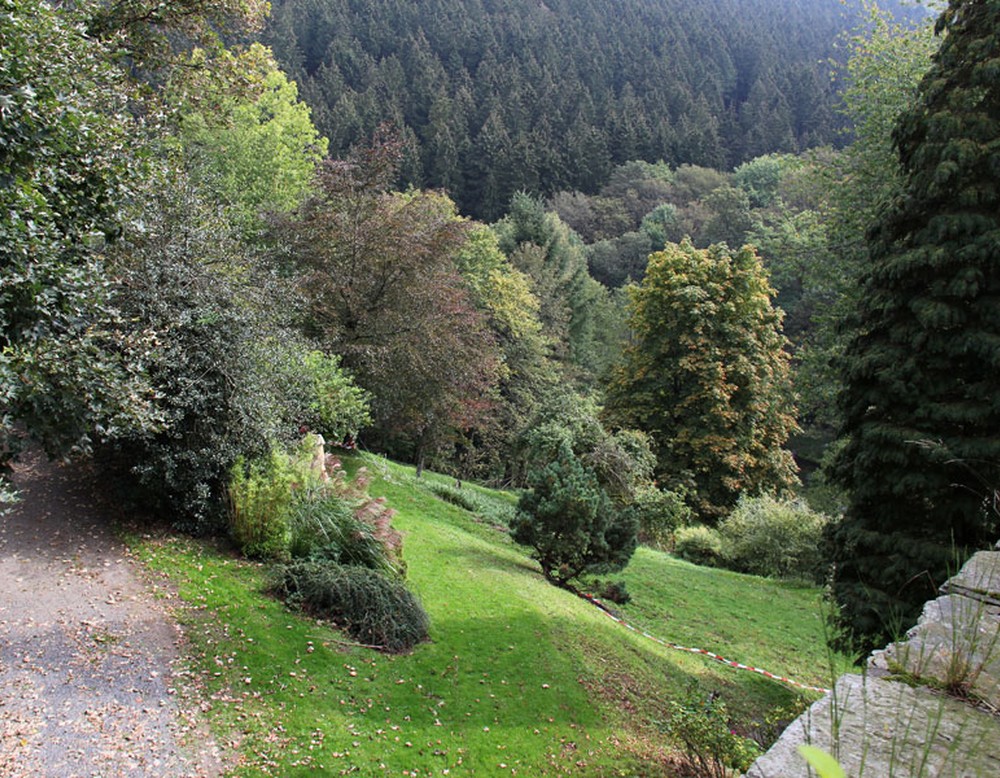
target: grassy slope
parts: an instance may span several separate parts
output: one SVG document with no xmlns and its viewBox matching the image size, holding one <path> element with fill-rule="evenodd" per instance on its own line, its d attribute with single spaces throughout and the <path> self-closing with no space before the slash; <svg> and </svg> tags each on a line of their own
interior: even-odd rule
<svg viewBox="0 0 1000 778">
<path fill-rule="evenodd" d="M 149 565 L 179 586 L 181 597 L 198 607 L 187 612 L 192 651 L 191 672 L 211 695 L 216 732 L 240 757 L 239 774 L 307 775 L 319 769 L 329 775 L 666 775 L 666 750 L 655 722 L 666 718 L 666 702 L 696 683 L 702 692 L 717 691 L 744 725 L 799 701 L 800 694 L 762 677 L 730 669 L 699 656 L 668 650 L 617 625 L 592 606 L 544 582 L 535 564 L 502 533 L 415 485 L 408 469 L 381 463 L 371 493 L 385 495 L 398 513 L 394 523 L 404 534 L 408 579 L 432 618 L 431 640 L 406 656 L 387 656 L 347 645 L 337 631 L 287 612 L 281 605 L 259 595 L 264 570 L 189 541 L 144 542 L 139 549 Z M 813 684 L 828 685 L 831 673 L 823 642 L 818 590 L 690 566 L 653 551 L 640 550 L 624 576 L 634 601 L 621 610 L 628 619 L 667 640 L 706 648 Z"/>
</svg>

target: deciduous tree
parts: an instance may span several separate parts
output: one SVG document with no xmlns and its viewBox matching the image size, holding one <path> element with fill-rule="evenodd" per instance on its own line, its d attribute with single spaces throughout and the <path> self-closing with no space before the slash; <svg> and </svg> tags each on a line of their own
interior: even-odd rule
<svg viewBox="0 0 1000 778">
<path fill-rule="evenodd" d="M 771 306 L 772 291 L 756 254 L 749 246 L 734 252 L 720 245 L 702 251 L 685 242 L 652 255 L 641 286 L 631 288 L 629 322 L 631 340 L 607 387 L 606 417 L 615 425 L 643 430 L 651 436 L 657 458 L 656 476 L 662 487 L 686 493 L 692 505 L 704 520 L 713 521 L 728 513 L 742 493 L 752 494 L 783 489 L 795 483 L 794 464 L 783 446 L 795 426 L 784 340 L 780 333 L 780 313 Z"/>
<path fill-rule="evenodd" d="M 278 69 L 269 50 L 257 43 L 241 53 L 194 51 L 184 68 L 176 69 L 168 95 L 177 119 L 178 135 L 191 176 L 220 201 L 231 208 L 232 216 L 247 228 L 259 227 L 261 214 L 270 210 L 288 211 L 300 205 L 310 191 L 318 163 L 326 156 L 327 139 L 320 137 L 311 121 L 309 108 L 298 100 L 297 87 Z"/>
<path fill-rule="evenodd" d="M 469 224 L 457 216 L 453 202 L 440 193 L 412 191 L 400 193 L 389 190 L 400 150 L 391 139 L 381 138 L 369 149 L 358 151 L 350 160 L 326 162 L 317 179 L 318 193 L 306 201 L 297 217 L 279 220 L 283 248 L 299 272 L 299 286 L 307 302 L 306 329 L 321 339 L 327 351 L 338 354 L 371 396 L 372 418 L 383 443 L 403 444 L 421 468 L 426 456 L 449 432 L 469 426 L 490 409 L 490 392 L 497 363 L 496 348 L 483 316 L 473 305 L 469 287 L 458 271 L 455 255 L 468 239 Z"/>
</svg>

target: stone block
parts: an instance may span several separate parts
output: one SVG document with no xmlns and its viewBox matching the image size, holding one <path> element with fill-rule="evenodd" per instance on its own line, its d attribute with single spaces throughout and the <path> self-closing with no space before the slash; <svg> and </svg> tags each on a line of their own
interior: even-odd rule
<svg viewBox="0 0 1000 778">
<path fill-rule="evenodd" d="M 996 709 L 1000 709 L 1000 607 L 954 594 L 949 594 L 928 602 L 917 625 L 908 632 L 905 640 L 891 645 L 873 658 L 873 666 L 912 676 L 924 683 L 940 687 L 960 695 L 971 695 L 988 703 Z"/>
<path fill-rule="evenodd" d="M 960 572 L 941 587 L 942 592 L 961 595 L 1000 607 L 1000 551 L 979 551 L 963 567 Z"/>
<path fill-rule="evenodd" d="M 799 745 L 808 743 L 834 754 L 850 778 L 907 778 L 945 776 L 952 778 L 994 778 L 1000 775 L 1000 719 L 940 692 L 871 676 L 845 675 L 838 680 L 834 691 L 817 702 L 802 716 L 790 725 L 770 750 L 753 764 L 745 778 L 805 778 L 813 775 L 797 749 Z"/>
</svg>

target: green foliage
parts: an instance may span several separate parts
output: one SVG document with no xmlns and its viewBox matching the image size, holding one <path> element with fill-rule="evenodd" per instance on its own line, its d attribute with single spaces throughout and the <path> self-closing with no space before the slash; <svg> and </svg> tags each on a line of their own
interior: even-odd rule
<svg viewBox="0 0 1000 778">
<path fill-rule="evenodd" d="M 696 564 L 710 566 L 722 566 L 725 556 L 723 538 L 717 529 L 699 524 L 678 528 L 674 534 L 674 554 L 682 559 Z"/>
<path fill-rule="evenodd" d="M 230 533 L 242 552 L 249 558 L 267 560 L 282 560 L 288 558 L 292 536 L 291 522 L 296 486 L 301 488 L 304 474 L 294 460 L 278 448 L 273 447 L 267 456 L 248 462 L 242 457 L 238 458 L 232 469 L 228 486 L 229 508 L 228 516 Z"/>
<path fill-rule="evenodd" d="M 619 311 L 611 302 L 608 291 L 589 275 L 582 241 L 553 213 L 546 213 L 542 200 L 519 192 L 511 199 L 509 212 L 495 227 L 501 249 L 510 259 L 513 265 L 532 279 L 534 292 L 539 302 L 539 319 L 552 343 L 552 356 L 564 366 L 569 374 L 577 373 L 586 378 L 598 375 L 607 367 L 618 347 L 621 324 Z"/>
<path fill-rule="evenodd" d="M 884 205 L 898 195 L 902 183 L 891 131 L 898 116 L 915 98 L 917 87 L 939 42 L 932 32 L 932 17 L 926 14 L 908 22 L 898 21 L 880 6 L 864 3 L 865 21 L 860 32 L 849 38 L 847 63 L 839 71 L 844 81 L 843 110 L 853 129 L 853 142 L 839 154 L 821 160 L 809 176 L 822 191 L 824 196 L 810 208 L 818 213 L 796 218 L 795 234 L 786 230 L 782 241 L 790 250 L 782 263 L 802 279 L 803 295 L 797 311 L 790 310 L 787 299 L 779 300 L 800 329 L 807 328 L 808 340 L 797 353 L 803 410 L 832 429 L 843 423 L 835 396 L 842 382 L 838 366 L 850 339 L 852 326 L 844 326 L 863 296 L 861 278 L 872 263 L 864 235 Z M 788 273 L 775 267 L 775 284 L 782 288 L 778 273 Z M 825 232 L 825 246 L 818 242 Z"/>
<path fill-rule="evenodd" d="M 630 514 L 616 510 L 594 474 L 581 464 L 568 442 L 562 441 L 553 459 L 545 461 L 529 476 L 530 491 L 525 492 L 518 503 L 518 512 L 511 525 L 513 539 L 520 544 L 532 547 L 547 579 L 560 586 L 587 572 L 597 573 L 623 569 L 636 548 L 636 527 Z"/>
<path fill-rule="evenodd" d="M 780 184 L 787 171 L 801 166 L 802 162 L 797 156 L 785 154 L 770 154 L 753 159 L 738 166 L 733 173 L 733 182 L 747 193 L 750 205 L 756 208 L 773 206 L 779 197 Z"/>
<path fill-rule="evenodd" d="M 498 363 L 489 397 L 490 413 L 479 415 L 474 425 L 466 428 L 450 450 L 444 449 L 437 465 L 439 469 L 486 481 L 501 482 L 509 475 L 510 462 L 517 443 L 542 400 L 558 380 L 557 367 L 547 358 L 551 345 L 539 319 L 540 303 L 532 288 L 532 279 L 513 265 L 500 249 L 497 234 L 488 226 L 471 224 L 468 231 L 468 239 L 455 255 L 458 270 L 471 291 L 476 308 L 485 315 L 486 323 L 498 350 Z"/>
<path fill-rule="evenodd" d="M 834 757 L 816 746 L 806 745 L 798 745 L 798 750 L 810 767 L 816 771 L 820 778 L 847 778 L 843 769 Z"/>
<path fill-rule="evenodd" d="M 352 481 L 337 464 L 324 478 L 315 461 L 317 438 L 308 434 L 290 454 L 273 444 L 267 456 L 249 462 L 239 459 L 233 469 L 228 488 L 230 533 L 246 557 L 265 560 L 318 559 L 349 565 L 366 567 L 383 573 L 401 575 L 406 571 L 400 556 L 400 539 L 388 525 L 392 512 L 384 510 L 381 502 L 370 498 L 367 492 L 367 473 L 362 469 Z"/>
<path fill-rule="evenodd" d="M 297 88 L 277 67 L 269 50 L 257 43 L 237 55 L 224 49 L 211 54 L 196 48 L 186 66 L 175 70 L 167 97 L 178 116 L 178 137 L 193 176 L 221 202 L 231 206 L 233 217 L 248 229 L 259 228 L 262 213 L 271 210 L 287 211 L 299 206 L 308 193 L 319 161 L 325 156 L 327 144 L 312 124 L 308 107 L 298 100 Z"/>
<path fill-rule="evenodd" d="M 520 443 L 518 461 L 528 472 L 540 462 L 548 462 L 558 458 L 560 447 L 567 444 L 585 467 L 592 471 L 601 487 L 620 509 L 632 504 L 638 490 L 649 484 L 655 462 L 648 437 L 643 433 L 628 429 L 609 434 L 598 417 L 598 409 L 593 400 L 581 397 L 573 391 L 554 391 L 531 422 Z M 519 478 L 516 483 L 523 484 Z"/>
<path fill-rule="evenodd" d="M 349 374 L 341 368 L 339 358 L 312 349 L 301 360 L 310 385 L 309 399 L 307 405 L 308 415 L 301 419 L 308 428 L 320 433 L 329 441 L 342 441 L 350 438 L 370 422 L 366 393 L 354 384 Z"/>
<path fill-rule="evenodd" d="M 715 521 L 733 508 L 739 495 L 785 488 L 796 482 L 791 455 L 782 448 L 796 426 L 790 396 L 788 357 L 779 329 L 781 316 L 771 305 L 772 291 L 756 254 L 749 246 L 734 252 L 721 245 L 700 251 L 687 242 L 651 256 L 642 286 L 630 289 L 630 326 L 632 338 L 607 387 L 606 417 L 612 424 L 644 430 L 652 440 L 657 459 L 656 480 L 666 488 L 683 494 L 702 520 Z"/>
<path fill-rule="evenodd" d="M 673 549 L 675 531 L 691 523 L 693 516 L 693 512 L 680 495 L 651 486 L 645 486 L 637 489 L 632 508 L 637 518 L 639 528 L 638 541 L 646 545 L 663 550 Z"/>
<path fill-rule="evenodd" d="M 183 59 L 186 47 L 193 43 L 215 50 L 222 48 L 221 34 L 239 37 L 259 30 L 270 5 L 263 0 L 121 0 L 112 4 L 97 3 L 85 6 L 90 13 L 85 23 L 88 35 L 117 47 L 117 53 L 137 71 L 148 75 L 166 69 Z"/>
<path fill-rule="evenodd" d="M 703 203 L 713 215 L 707 219 L 699 233 L 702 244 L 724 243 L 734 248 L 741 246 L 746 242 L 746 238 L 753 224 L 750 210 L 751 202 L 749 194 L 741 188 L 726 185 L 717 188 L 704 198 Z"/>
<path fill-rule="evenodd" d="M 733 512 L 720 523 L 718 529 L 724 544 L 725 566 L 734 570 L 768 577 L 793 578 L 824 583 L 829 571 L 828 553 L 824 539 L 824 532 L 829 521 L 827 517 L 810 509 L 805 503 L 795 500 L 779 500 L 767 494 L 756 497 L 742 497 Z"/>
<path fill-rule="evenodd" d="M 0 449 L 4 462 L 19 446 L 13 425 L 18 422 L 54 456 L 85 453 L 109 430 L 132 426 L 152 428 L 158 423 L 140 352 L 151 345 L 141 336 L 131 339 L 113 298 L 113 276 L 102 260 L 99 249 L 122 229 L 117 209 L 141 163 L 144 132 L 132 125 L 127 109 L 128 91 L 106 48 L 84 34 L 78 12 L 34 0 L 0 1 L 0 317 Z"/>
<path fill-rule="evenodd" d="M 1000 226 L 1000 198 L 994 172 L 1000 164 L 1000 82 L 995 65 L 1000 58 L 1000 7 L 994 2 L 956 2 L 941 15 L 937 29 L 945 35 L 912 105 L 899 117 L 894 134 L 902 172 L 902 195 L 892 201 L 869 232 L 871 263 L 862 288 L 853 337 L 842 363 L 844 389 L 839 399 L 847 442 L 834 464 L 834 475 L 850 494 L 845 518 L 832 528 L 836 567 L 833 591 L 841 607 L 840 626 L 863 648 L 884 644 L 893 625 L 905 629 L 916 620 L 924 602 L 970 552 L 996 540 L 997 520 L 988 506 L 1000 477 L 1000 410 L 995 399 L 1000 395 L 1000 323 L 997 316 L 1000 281 L 996 247 Z"/>
<path fill-rule="evenodd" d="M 706 694 L 695 689 L 690 690 L 684 700 L 670 700 L 670 717 L 666 724 L 666 732 L 682 745 L 686 767 L 697 775 L 707 778 L 729 778 L 732 770 L 742 775 L 761 754 L 760 747 L 753 740 L 736 734 L 733 730 L 725 704 L 717 699 L 716 693 Z"/>
<path fill-rule="evenodd" d="M 301 608 L 314 617 L 329 620 L 344 627 L 352 637 L 364 644 L 395 653 L 405 652 L 428 637 L 429 620 L 420 603 L 399 579 L 387 576 L 368 568 L 338 564 L 327 560 L 298 560 L 274 569 L 269 590 L 290 605 Z"/>
</svg>

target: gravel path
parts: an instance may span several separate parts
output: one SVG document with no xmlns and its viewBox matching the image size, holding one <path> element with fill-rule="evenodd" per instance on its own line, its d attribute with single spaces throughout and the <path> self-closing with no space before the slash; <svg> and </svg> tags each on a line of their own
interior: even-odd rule
<svg viewBox="0 0 1000 778">
<path fill-rule="evenodd" d="M 182 635 L 160 599 L 154 598 L 126 551 L 110 530 L 108 513 L 86 476 L 71 466 L 56 466 L 35 455 L 16 467 L 14 477 L 23 501 L 6 517 L 0 517 L 0 776 L 111 778 L 138 776 L 214 776 L 222 772 L 218 752 L 176 691 L 181 680 L 172 670 Z"/>
</svg>

